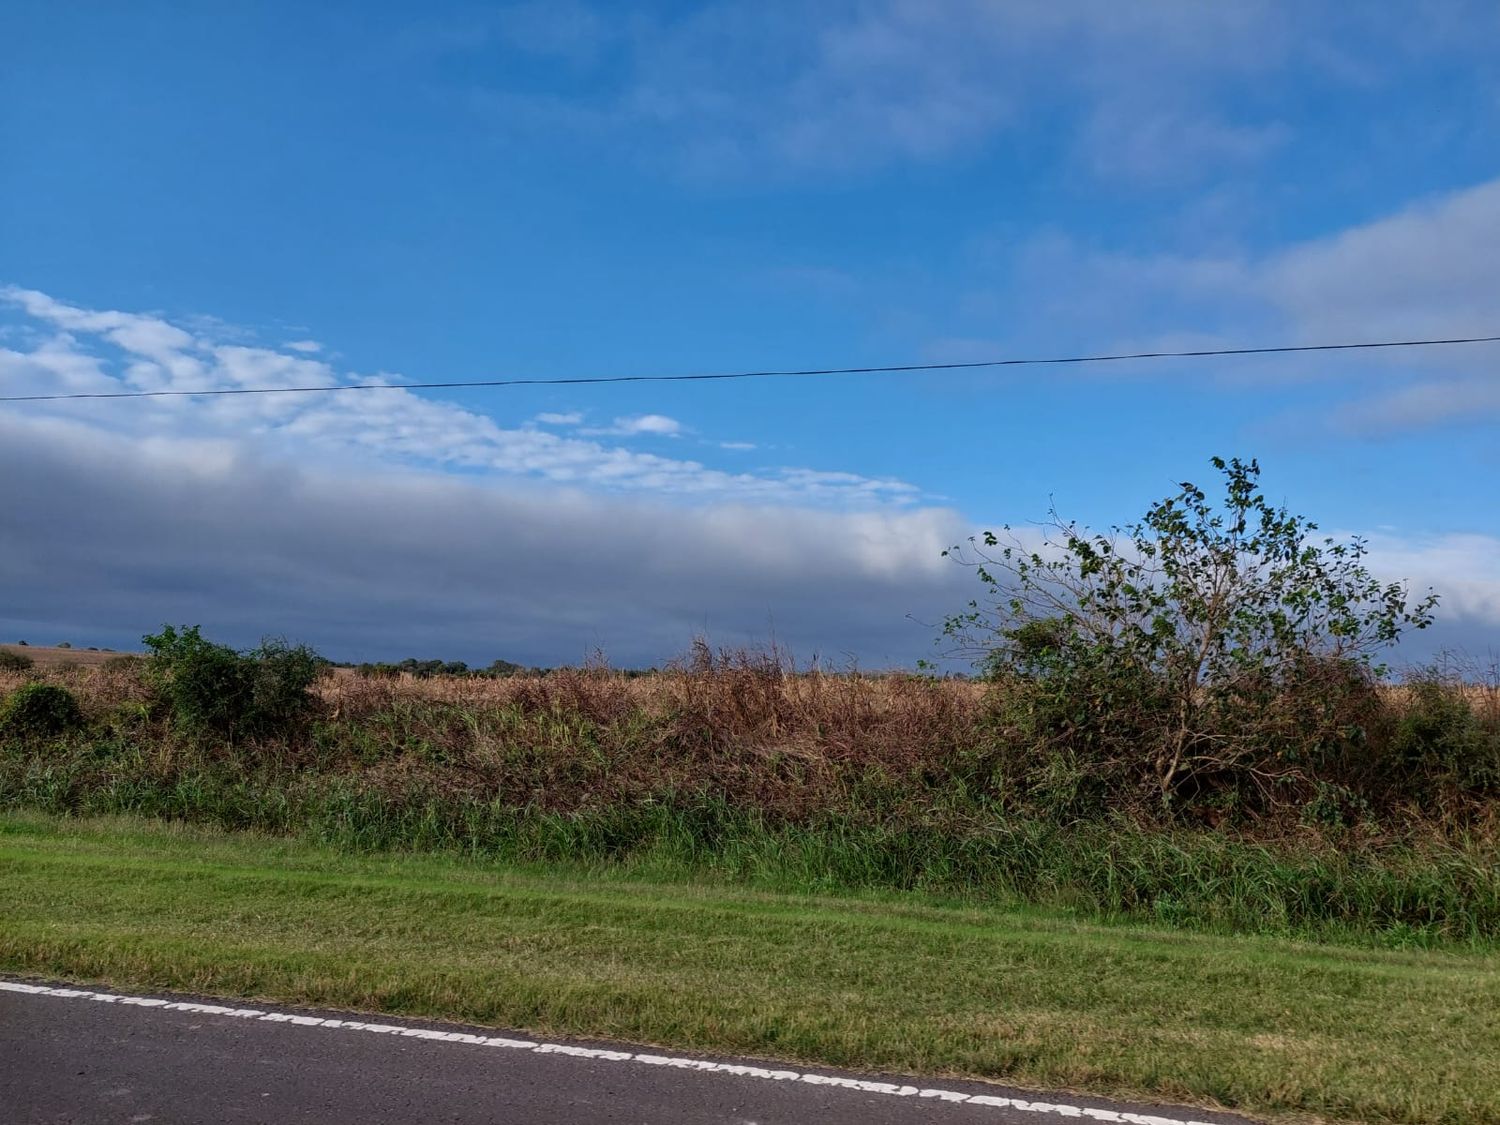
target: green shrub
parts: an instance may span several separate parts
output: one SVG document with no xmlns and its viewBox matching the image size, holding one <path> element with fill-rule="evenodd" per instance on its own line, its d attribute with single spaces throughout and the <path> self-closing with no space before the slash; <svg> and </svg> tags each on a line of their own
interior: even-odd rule
<svg viewBox="0 0 1500 1125">
<path fill-rule="evenodd" d="M 1373 658 L 1408 629 L 1424 629 L 1432 620 L 1437 595 L 1413 597 L 1403 582 L 1381 582 L 1366 568 L 1367 544 L 1315 536 L 1318 525 L 1270 501 L 1260 489 L 1258 462 L 1213 458 L 1224 485 L 1220 503 L 1190 482 L 1151 506 L 1142 520 L 1096 534 L 1054 515 L 1037 537 L 985 532 L 943 553 L 975 568 L 986 594 L 946 621 L 943 634 L 1003 688 L 1010 713 L 1000 717 L 1040 751 L 1072 755 L 1067 775 L 1124 780 L 1128 791 L 1150 790 L 1166 813 L 1250 796 L 1266 807 L 1307 795 L 1318 765 L 1347 761 L 1384 713 L 1374 686 L 1385 670 Z"/>
<path fill-rule="evenodd" d="M 0 671 L 25 671 L 33 668 L 34 662 L 32 658 L 24 654 L 16 653 L 6 650 L 0 650 Z"/>
<path fill-rule="evenodd" d="M 311 649 L 268 638 L 259 648 L 244 653 L 201 637 L 199 626 L 185 627 L 180 631 L 169 625 L 158 634 L 142 638 L 150 651 L 148 673 L 155 695 L 170 708 L 175 725 L 194 734 L 216 734 L 227 738 L 286 733 L 310 710 L 313 700 L 309 690 L 322 669 L 323 661 Z"/>
<path fill-rule="evenodd" d="M 0 712 L 0 734 L 18 736 L 22 738 L 51 738 L 83 725 L 83 715 L 75 698 L 69 691 L 56 685 L 33 683 L 21 687 L 9 697 Z"/>
<path fill-rule="evenodd" d="M 1500 787 L 1500 731 L 1484 721 L 1466 696 L 1464 683 L 1449 678 L 1436 670 L 1430 670 L 1408 682 L 1409 702 L 1402 712 L 1390 742 L 1391 763 L 1422 796 L 1434 796 L 1444 785 L 1468 792 L 1492 792 Z"/>
</svg>

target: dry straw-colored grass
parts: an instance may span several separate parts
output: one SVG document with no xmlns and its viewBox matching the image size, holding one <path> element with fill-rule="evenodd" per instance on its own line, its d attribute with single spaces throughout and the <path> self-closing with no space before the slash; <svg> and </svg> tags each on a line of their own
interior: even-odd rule
<svg viewBox="0 0 1500 1125">
<path fill-rule="evenodd" d="M 786 816 L 831 803 L 868 770 L 895 778 L 943 761 L 979 741 L 986 712 L 980 685 L 903 675 L 794 673 L 772 655 L 712 654 L 700 648 L 694 659 L 650 676 L 631 676 L 599 668 L 568 669 L 502 679 L 335 676 L 318 686 L 330 717 L 355 727 L 374 729 L 417 752 L 385 756 L 367 772 L 397 789 L 430 760 L 461 764 L 444 775 L 443 788 L 478 794 L 534 790 L 536 804 L 557 809 L 644 798 L 655 792 L 708 790 Z"/>
<path fill-rule="evenodd" d="M 635 675 L 597 665 L 510 677 L 369 675 L 342 668 L 318 680 L 317 732 L 235 741 L 245 770 L 274 759 L 299 778 L 309 769 L 353 779 L 365 790 L 392 795 L 422 792 L 568 812 L 621 802 L 627 805 L 704 794 L 793 822 L 830 810 L 853 810 L 865 818 L 926 820 L 999 804 L 1062 822 L 1116 811 L 1152 820 L 1163 811 L 1149 772 L 1149 745 L 1134 743 L 1100 754 L 1085 740 L 1069 746 L 1016 725 L 1013 696 L 982 682 L 911 675 L 798 671 L 778 652 L 716 652 L 701 643 L 683 660 L 655 674 Z M 1382 821 L 1431 828 L 1441 823 L 1471 830 L 1497 813 L 1487 781 L 1464 765 L 1387 750 L 1398 724 L 1424 707 L 1417 684 L 1383 687 L 1371 708 L 1354 716 L 1371 734 L 1340 758 L 1287 758 L 1273 747 L 1250 761 L 1239 775 L 1210 776 L 1179 810 L 1216 827 L 1228 817 L 1261 831 L 1300 830 L 1309 814 L 1343 823 Z M 178 754 L 165 711 L 151 708 L 141 660 L 125 657 L 99 664 L 0 673 L 0 693 L 38 676 L 72 689 L 90 718 L 107 718 L 130 741 Z M 1451 677 L 1440 682 L 1441 699 L 1468 701 L 1492 741 L 1500 724 L 1500 680 L 1477 678 L 1466 685 Z M 118 726 L 122 704 L 131 724 Z M 1255 787 L 1263 775 L 1278 784 Z"/>
<path fill-rule="evenodd" d="M 0 670 L 0 695 L 4 695 L 29 682 L 39 679 L 65 687 L 75 695 L 86 711 L 96 713 L 124 703 L 145 703 L 149 698 L 150 692 L 141 674 L 143 663 L 139 657 L 114 655 L 107 658 L 86 663 L 59 662 L 42 664 L 26 671 Z"/>
</svg>

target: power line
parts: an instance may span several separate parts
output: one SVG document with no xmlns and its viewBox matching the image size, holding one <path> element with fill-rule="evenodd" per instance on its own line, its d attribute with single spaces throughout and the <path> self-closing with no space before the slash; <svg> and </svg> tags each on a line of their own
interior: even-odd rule
<svg viewBox="0 0 1500 1125">
<path fill-rule="evenodd" d="M 738 380 L 773 377 L 798 377 L 939 371 L 1046 365 L 1085 364 L 1145 360 L 1404 348 L 1500 342 L 1500 335 L 1453 338 L 1229 348 L 1052 357 L 1009 358 L 981 361 L 791 370 L 773 370 L 709 373 L 503 379 L 386 384 L 349 384 L 282 387 L 250 387 L 183 390 L 130 391 L 0 396 L 0 402 L 32 402 L 94 399 L 126 399 L 209 396 L 318 393 L 356 391 L 450 389 Z"/>
</svg>

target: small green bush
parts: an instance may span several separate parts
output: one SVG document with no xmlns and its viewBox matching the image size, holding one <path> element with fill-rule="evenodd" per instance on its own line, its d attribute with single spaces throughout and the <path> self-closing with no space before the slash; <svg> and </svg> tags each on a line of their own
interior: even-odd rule
<svg viewBox="0 0 1500 1125">
<path fill-rule="evenodd" d="M 175 724 L 194 734 L 215 734 L 230 738 L 289 732 L 310 709 L 314 698 L 308 693 L 324 663 L 311 649 L 268 638 L 259 648 L 244 652 L 202 638 L 198 625 L 178 630 L 168 624 L 160 633 L 142 638 L 150 651 L 148 675 L 157 698 L 170 707 Z"/>
<path fill-rule="evenodd" d="M 10 695 L 0 712 L 0 734 L 18 736 L 22 738 L 51 738 L 83 725 L 83 716 L 75 697 L 64 688 L 55 685 L 34 683 L 25 685 Z"/>
<path fill-rule="evenodd" d="M 1471 792 L 1493 792 L 1500 787 L 1500 731 L 1487 724 L 1465 696 L 1464 684 L 1431 669 L 1407 684 L 1411 699 L 1398 721 L 1389 747 L 1393 764 L 1429 797 L 1436 794 L 1432 791 L 1445 785 Z"/>
<path fill-rule="evenodd" d="M 34 662 L 32 658 L 24 654 L 16 653 L 5 650 L 0 650 L 0 671 L 25 671 L 33 668 Z"/>
</svg>

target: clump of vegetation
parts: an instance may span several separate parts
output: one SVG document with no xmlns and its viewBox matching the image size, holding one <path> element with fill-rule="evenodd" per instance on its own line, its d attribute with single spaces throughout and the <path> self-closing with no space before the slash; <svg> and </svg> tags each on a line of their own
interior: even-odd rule
<svg viewBox="0 0 1500 1125">
<path fill-rule="evenodd" d="M 530 668 L 502 659 L 497 659 L 484 668 L 471 668 L 465 661 L 445 661 L 437 659 L 425 659 L 407 658 L 398 662 L 367 662 L 356 665 L 356 669 L 361 675 L 379 677 L 396 677 L 404 674 L 419 678 L 429 678 L 437 676 L 502 677 L 526 674 L 542 674 L 546 669 Z"/>
<path fill-rule="evenodd" d="M 15 653 L 8 650 L 0 650 L 0 671 L 23 672 L 33 668 L 35 661 L 27 654 Z"/>
<path fill-rule="evenodd" d="M 381 676 L 397 676 L 404 673 L 415 677 L 424 678 L 443 675 L 452 676 L 462 676 L 477 674 L 477 670 L 471 670 L 465 661 L 445 661 L 438 659 L 421 660 L 414 658 L 408 658 L 398 662 L 385 662 L 363 663 L 357 666 L 357 670 L 364 675 Z"/>
<path fill-rule="evenodd" d="M 202 638 L 198 625 L 179 630 L 166 624 L 160 633 L 143 637 L 150 654 L 146 662 L 147 677 L 157 697 L 169 707 L 175 725 L 190 733 L 215 735 L 229 739 L 292 733 L 311 710 L 316 700 L 310 690 L 326 663 L 311 649 L 268 638 L 256 649 L 244 652 Z"/>
<path fill-rule="evenodd" d="M 1264 498 L 1255 461 L 1213 459 L 1223 478 L 1223 501 L 1217 506 L 1192 482 L 1151 507 L 1143 520 L 1098 534 L 1056 517 L 1029 543 L 1012 531 L 979 535 L 945 553 L 975 566 L 987 596 L 946 622 L 945 635 L 975 657 L 996 688 L 997 716 L 1037 763 L 1025 783 L 1046 790 L 1062 775 L 1065 789 L 1100 799 L 1110 792 L 1153 792 L 1164 808 L 1269 810 L 1346 783 L 1352 768 L 1371 764 L 1365 750 L 1385 712 L 1377 687 L 1386 670 L 1373 658 L 1406 631 L 1430 624 L 1437 595 L 1413 598 L 1403 583 L 1382 583 L 1365 568 L 1366 544 L 1315 537 L 1317 525 Z"/>
<path fill-rule="evenodd" d="M 0 709 L 0 735 L 29 739 L 53 738 L 83 726 L 84 717 L 77 701 L 71 692 L 60 686 L 43 683 L 31 683 L 21 687 L 11 694 Z"/>
<path fill-rule="evenodd" d="M 1444 667 L 1432 666 L 1409 678 L 1403 688 L 1406 697 L 1397 715 L 1389 742 L 1389 756 L 1403 775 L 1403 789 L 1414 800 L 1427 804 L 1448 804 L 1465 794 L 1500 795 L 1500 724 L 1474 704 L 1471 685 Z"/>
</svg>

